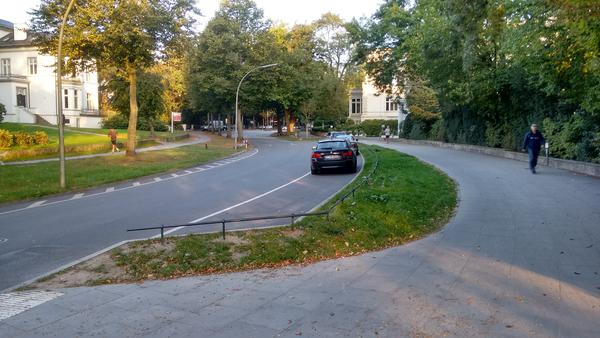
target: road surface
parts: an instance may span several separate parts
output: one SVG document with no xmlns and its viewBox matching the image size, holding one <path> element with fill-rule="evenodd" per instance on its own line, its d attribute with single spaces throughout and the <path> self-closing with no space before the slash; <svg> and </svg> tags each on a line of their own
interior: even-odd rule
<svg viewBox="0 0 600 338">
<path fill-rule="evenodd" d="M 0 238 L 7 239 L 0 243 L 0 290 L 6 290 L 97 251 L 124 240 L 154 236 L 158 232 L 125 232 L 131 228 L 188 223 L 192 221 L 285 214 L 308 211 L 346 185 L 356 175 L 340 174 L 313 176 L 309 174 L 309 160 L 312 143 L 281 141 L 273 138 L 261 137 L 261 133 L 255 131 L 253 142 L 255 149 L 229 160 L 180 171 L 176 175 L 166 174 L 91 190 L 83 194 L 69 194 L 0 208 Z M 287 219 L 269 222 L 256 222 L 252 224 L 234 224 L 230 227 L 264 226 L 285 223 Z M 177 233 L 206 231 L 218 229 L 214 227 L 181 229 Z"/>
</svg>

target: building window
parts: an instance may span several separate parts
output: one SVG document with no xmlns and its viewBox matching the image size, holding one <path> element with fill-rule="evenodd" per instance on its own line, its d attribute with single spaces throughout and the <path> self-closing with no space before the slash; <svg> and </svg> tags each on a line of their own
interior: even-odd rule
<svg viewBox="0 0 600 338">
<path fill-rule="evenodd" d="M 386 99 L 386 111 L 397 111 L 398 109 L 398 102 L 393 97 L 389 96 Z"/>
<path fill-rule="evenodd" d="M 74 103 L 74 109 L 78 109 L 78 90 L 74 89 L 76 90 L 73 90 Z"/>
<path fill-rule="evenodd" d="M 68 109 L 69 107 L 69 100 L 68 89 L 64 89 L 63 91 L 64 95 L 64 103 L 63 108 Z"/>
<path fill-rule="evenodd" d="M 27 57 L 29 75 L 33 75 L 37 74 L 37 57 Z"/>
<path fill-rule="evenodd" d="M 91 82 L 91 73 L 87 72 L 85 74 L 85 81 L 87 82 Z"/>
<path fill-rule="evenodd" d="M 94 109 L 94 105 L 93 98 L 91 93 L 86 93 L 86 105 L 87 109 L 92 110 Z"/>
<path fill-rule="evenodd" d="M 11 74 L 11 68 L 10 59 L 8 58 L 3 58 L 1 59 L 0 60 L 0 75 L 5 76 L 10 76 Z"/>
<path fill-rule="evenodd" d="M 17 106 L 22 107 L 27 107 L 27 88 L 23 87 L 17 87 L 16 90 Z"/>
<path fill-rule="evenodd" d="M 351 108 L 352 114 L 358 114 L 362 113 L 362 109 L 361 100 L 360 98 L 352 98 L 351 103 Z"/>
</svg>

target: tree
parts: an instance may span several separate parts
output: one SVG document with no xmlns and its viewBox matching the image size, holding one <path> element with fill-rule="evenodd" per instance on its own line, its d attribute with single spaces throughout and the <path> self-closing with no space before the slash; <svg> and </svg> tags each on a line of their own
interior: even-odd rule
<svg viewBox="0 0 600 338">
<path fill-rule="evenodd" d="M 130 110 L 126 153 L 131 156 L 135 154 L 136 127 L 138 116 L 137 89 L 137 74 L 155 63 L 156 59 L 165 55 L 170 48 L 176 48 L 182 39 L 191 34 L 192 16 L 195 12 L 193 0 L 170 0 L 166 1 L 154 0 L 78 0 L 69 18 L 64 35 L 63 50 L 66 57 L 66 70 L 71 72 L 84 71 L 98 66 L 114 68 L 129 84 L 129 102 Z M 56 55 L 59 21 L 66 6 L 67 0 L 42 0 L 40 7 L 32 12 L 33 16 L 31 28 L 36 35 L 35 41 L 39 45 L 41 52 Z"/>
<path fill-rule="evenodd" d="M 0 122 L 2 122 L 5 114 L 6 114 L 6 109 L 4 105 L 5 104 L 0 103 Z"/>
<path fill-rule="evenodd" d="M 188 98 L 191 105 L 195 110 L 201 112 L 227 115 L 231 122 L 231 114 L 234 110 L 236 88 L 242 76 L 249 70 L 264 63 L 264 54 L 258 53 L 266 49 L 260 45 L 266 41 L 263 37 L 271 23 L 264 19 L 262 12 L 253 1 L 245 0 L 228 0 L 222 2 L 214 18 L 210 20 L 205 29 L 197 38 L 190 54 L 186 83 L 189 89 Z M 240 100 L 247 103 L 245 94 L 253 82 L 248 79 L 241 91 Z M 228 136 L 230 136 L 230 129 L 231 123 L 228 123 Z"/>
<path fill-rule="evenodd" d="M 142 120 L 148 127 L 153 134 L 155 126 L 159 121 L 160 116 L 168 111 L 164 99 L 164 95 L 165 89 L 162 76 L 160 74 L 151 72 L 145 72 L 137 75 L 136 78 L 137 82 L 136 87 L 140 89 L 137 92 L 138 112 L 139 120 Z M 113 78 L 108 81 L 108 89 L 111 93 L 110 103 L 112 107 L 124 115 L 129 117 L 131 113 L 129 102 L 129 84 L 126 79 L 115 75 Z"/>
</svg>

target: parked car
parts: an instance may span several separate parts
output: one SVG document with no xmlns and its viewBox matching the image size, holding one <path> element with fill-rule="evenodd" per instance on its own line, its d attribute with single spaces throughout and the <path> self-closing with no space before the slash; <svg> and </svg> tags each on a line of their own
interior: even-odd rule
<svg viewBox="0 0 600 338">
<path fill-rule="evenodd" d="M 357 157 L 355 152 L 348 141 L 344 139 L 326 139 L 318 142 L 314 148 L 311 157 L 311 174 L 319 174 L 324 169 L 343 169 L 348 172 L 356 173 L 357 169 Z"/>
<path fill-rule="evenodd" d="M 340 134 L 335 137 L 337 139 L 343 139 L 347 140 L 350 144 L 356 155 L 360 155 L 360 153 L 358 145 L 358 140 L 353 135 L 349 134 Z"/>
<path fill-rule="evenodd" d="M 343 136 L 347 135 L 347 133 L 343 131 L 333 131 L 328 133 L 328 136 L 333 139 L 339 137 L 339 136 Z"/>
</svg>

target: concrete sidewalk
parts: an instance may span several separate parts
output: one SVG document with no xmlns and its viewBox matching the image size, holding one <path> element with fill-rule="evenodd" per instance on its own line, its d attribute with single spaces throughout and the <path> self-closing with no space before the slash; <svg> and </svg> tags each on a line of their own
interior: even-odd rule
<svg viewBox="0 0 600 338">
<path fill-rule="evenodd" d="M 0 337 L 34 337 L 45 336 L 68 337 L 299 337 L 376 337 L 470 336 L 535 337 L 600 337 L 600 180 L 555 169 L 542 168 L 539 175 L 531 175 L 524 163 L 476 154 L 423 146 L 391 144 L 385 146 L 414 155 L 443 169 L 459 183 L 461 200 L 457 215 L 443 230 L 424 239 L 398 247 L 354 257 L 322 262 L 310 266 L 148 282 L 141 285 L 119 285 L 59 290 L 63 295 L 0 322 Z"/>
<path fill-rule="evenodd" d="M 172 142 L 159 144 L 159 145 L 136 149 L 136 153 L 177 148 L 180 147 L 197 144 L 206 143 L 210 141 L 210 137 L 200 133 L 193 133 L 190 137 L 193 140 L 185 142 Z M 74 160 L 91 158 L 112 156 L 125 154 L 124 149 L 122 151 L 74 156 L 66 156 L 65 160 Z M 59 161 L 58 156 L 53 158 L 47 158 L 35 160 L 31 160 L 8 162 L 0 162 L 0 165 L 25 165 L 49 162 Z"/>
</svg>

